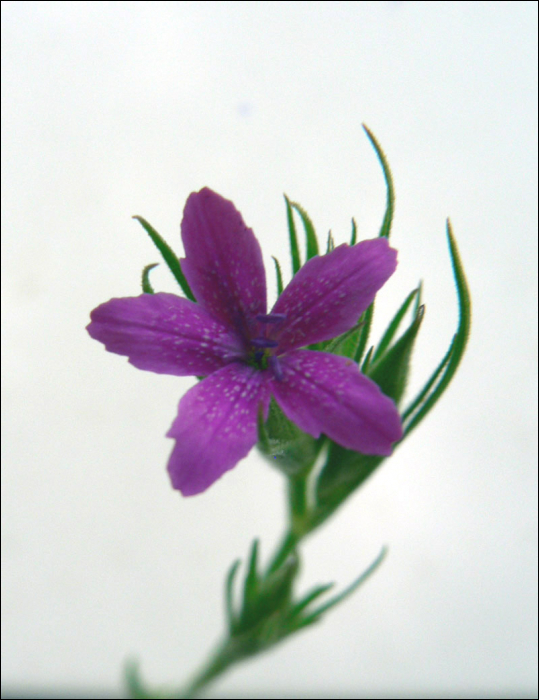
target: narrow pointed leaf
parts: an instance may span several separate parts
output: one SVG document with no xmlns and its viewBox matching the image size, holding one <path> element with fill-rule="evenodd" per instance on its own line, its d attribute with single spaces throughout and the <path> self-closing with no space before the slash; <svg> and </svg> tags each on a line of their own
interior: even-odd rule
<svg viewBox="0 0 539 700">
<path fill-rule="evenodd" d="M 422 299 L 423 283 L 424 282 L 420 281 L 417 288 L 417 297 L 416 295 L 414 314 L 415 315 L 417 314 L 418 310 L 422 303 Z"/>
<path fill-rule="evenodd" d="M 238 558 L 231 566 L 228 572 L 225 585 L 225 607 L 228 624 L 231 634 L 236 629 L 237 621 L 236 613 L 234 608 L 233 593 L 234 583 L 237 572 L 241 562 Z"/>
<path fill-rule="evenodd" d="M 352 229 L 350 245 L 352 246 L 356 244 L 357 240 L 357 227 L 356 222 L 354 218 L 352 218 Z"/>
<path fill-rule="evenodd" d="M 328 233 L 327 245 L 326 250 L 326 254 L 328 254 L 334 250 L 335 246 L 334 241 L 331 230 Z"/>
<path fill-rule="evenodd" d="M 447 352 L 423 388 L 407 409 L 403 413 L 402 418 L 404 422 L 410 416 L 417 410 L 426 399 L 426 397 L 430 394 L 433 387 L 445 368 L 450 358 L 453 351 L 454 343 L 456 336 L 453 336 L 451 344 Z"/>
<path fill-rule="evenodd" d="M 291 618 L 297 617 L 300 613 L 319 597 L 329 590 L 334 587 L 335 583 L 329 583 L 331 584 L 320 585 L 316 587 L 295 604 L 291 609 L 289 614 Z"/>
<path fill-rule="evenodd" d="M 272 572 L 262 581 L 258 598 L 259 615 L 264 616 L 271 615 L 274 611 L 287 609 L 290 601 L 293 582 L 299 570 L 299 560 L 296 552 L 292 551 L 280 567 Z"/>
<path fill-rule="evenodd" d="M 149 274 L 152 269 L 158 266 L 158 262 L 154 264 L 150 264 L 144 267 L 142 274 L 142 287 L 143 293 L 153 294 L 154 292 L 153 288 L 150 283 L 149 278 Z"/>
<path fill-rule="evenodd" d="M 398 330 L 399 326 L 407 311 L 410 305 L 419 292 L 419 287 L 409 294 L 397 312 L 384 334 L 372 358 L 373 362 L 380 358 L 384 351 L 389 347 L 394 336 Z M 415 315 L 417 315 L 417 308 Z"/>
<path fill-rule="evenodd" d="M 333 598 L 305 617 L 299 627 L 304 626 L 319 618 L 323 614 L 347 598 L 365 582 L 376 570 L 380 566 L 387 553 L 387 548 L 384 547 L 378 556 L 370 566 L 347 588 L 341 593 Z"/>
<path fill-rule="evenodd" d="M 141 216 L 132 217 L 137 220 L 142 225 L 162 255 L 165 262 L 186 296 L 190 301 L 196 301 L 187 281 L 182 271 L 179 259 L 171 248 L 156 230 Z"/>
<path fill-rule="evenodd" d="M 295 275 L 299 270 L 301 266 L 298 244 L 295 225 L 291 203 L 286 195 L 284 195 L 286 203 L 288 227 L 289 229 L 289 236 L 292 265 L 292 274 Z"/>
<path fill-rule="evenodd" d="M 364 359 L 361 368 L 362 373 L 367 373 L 371 362 L 372 355 L 374 350 L 374 346 L 371 346 L 367 352 Z"/>
<path fill-rule="evenodd" d="M 244 614 L 252 606 L 256 599 L 258 592 L 259 585 L 258 566 L 258 552 L 259 540 L 255 539 L 252 544 L 250 557 L 244 585 Z"/>
<path fill-rule="evenodd" d="M 394 214 L 395 194 L 392 175 L 387 159 L 380 145 L 375 137 L 364 123 L 363 127 L 377 155 L 382 167 L 387 190 L 386 201 L 386 209 L 379 236 L 389 238 Z"/>
<path fill-rule="evenodd" d="M 306 259 L 308 260 L 318 255 L 319 253 L 318 248 L 318 244 L 314 226 L 306 211 L 296 202 L 292 202 L 291 205 L 299 214 L 305 230 L 306 238 Z"/>
<path fill-rule="evenodd" d="M 275 266 L 276 273 L 277 289 L 278 296 L 282 295 L 283 289 L 283 282 L 281 269 L 280 264 L 278 260 L 275 256 L 272 256 Z"/>
<path fill-rule="evenodd" d="M 459 365 L 465 350 L 470 333 L 471 323 L 471 297 L 463 266 L 449 220 L 447 220 L 447 233 L 452 266 L 457 290 L 459 309 L 459 318 L 458 327 L 446 357 L 448 358 L 439 381 L 418 409 L 414 416 L 410 416 L 405 426 L 405 436 L 409 434 L 423 419 L 434 406 L 449 385 Z M 444 358 L 440 366 L 443 366 Z"/>
</svg>

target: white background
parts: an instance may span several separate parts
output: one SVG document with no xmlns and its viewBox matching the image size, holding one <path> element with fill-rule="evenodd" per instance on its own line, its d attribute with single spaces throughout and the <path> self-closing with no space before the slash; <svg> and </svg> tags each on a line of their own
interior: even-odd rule
<svg viewBox="0 0 539 700">
<path fill-rule="evenodd" d="M 410 692 L 531 693 L 536 683 L 537 624 L 536 511 L 536 194 L 537 4 L 530 2 L 3 2 L 3 10 L 3 462 L 3 676 L 5 685 L 120 687 L 120 666 L 129 653 L 141 656 L 146 677 L 155 682 L 180 681 L 197 666 L 222 630 L 222 577 L 233 559 L 246 553 L 253 536 L 261 536 L 265 555 L 278 540 L 284 517 L 281 478 L 254 453 L 201 496 L 186 500 L 171 490 L 164 467 L 172 444 L 165 436 L 180 397 L 194 381 L 140 372 L 90 339 L 84 330 L 91 309 L 111 297 L 138 294 L 141 267 L 160 258 L 132 214 L 144 215 L 180 253 L 179 223 L 187 194 L 207 185 L 234 201 L 262 243 L 273 296 L 272 253 L 289 272 L 283 191 L 306 208 L 324 238 L 330 227 L 338 243 L 347 240 L 353 215 L 363 239 L 377 235 L 386 197 L 381 170 L 359 124 L 366 122 L 381 141 L 393 168 L 398 205 L 392 239 L 399 252 L 399 270 L 378 297 L 377 334 L 406 294 L 423 278 L 427 311 L 415 357 L 412 395 L 446 350 L 457 323 L 456 299 L 444 233 L 445 217 L 450 214 L 472 289 L 474 318 L 470 344 L 459 374 L 438 407 L 397 453 L 306 546 L 301 588 L 332 580 L 346 586 L 376 555 L 382 543 L 390 546 L 389 558 L 363 589 L 315 628 L 228 674 L 211 692 L 213 697 L 242 694 L 368 694 Z M 174 282 L 162 265 L 151 277 L 157 289 L 175 291 Z"/>
</svg>

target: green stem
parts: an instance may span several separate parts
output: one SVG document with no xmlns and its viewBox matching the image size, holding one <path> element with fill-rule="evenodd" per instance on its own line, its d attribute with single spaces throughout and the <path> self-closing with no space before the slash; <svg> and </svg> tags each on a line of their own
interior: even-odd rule
<svg viewBox="0 0 539 700">
<path fill-rule="evenodd" d="M 228 638 L 219 646 L 202 669 L 180 693 L 170 697 L 185 699 L 195 697 L 200 691 L 204 687 L 211 682 L 244 656 L 233 638 Z"/>
<path fill-rule="evenodd" d="M 307 479 L 308 475 L 296 475 L 289 478 L 288 488 L 290 515 L 292 523 L 292 527 L 295 531 L 294 525 L 295 521 L 303 520 L 307 513 Z"/>
<path fill-rule="evenodd" d="M 279 547 L 274 555 L 268 568 L 268 573 L 272 573 L 281 567 L 284 562 L 288 557 L 296 548 L 299 541 L 299 538 L 290 530 L 284 536 Z"/>
</svg>

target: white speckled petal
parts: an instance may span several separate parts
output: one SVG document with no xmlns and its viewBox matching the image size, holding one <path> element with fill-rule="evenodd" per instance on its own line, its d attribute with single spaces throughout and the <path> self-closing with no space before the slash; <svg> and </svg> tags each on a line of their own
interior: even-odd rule
<svg viewBox="0 0 539 700">
<path fill-rule="evenodd" d="M 241 215 L 232 202 L 222 197 L 207 187 L 190 195 L 185 206 L 181 229 L 186 256 L 182 261 L 182 269 L 198 302 L 218 319 L 236 329 L 246 338 L 251 332 L 255 316 L 266 313 L 266 285 L 264 265 L 260 246 L 251 229 L 246 226 Z"/>
<path fill-rule="evenodd" d="M 272 380 L 272 393 L 285 415 L 304 431 L 316 438 L 322 433 L 345 448 L 372 455 L 391 455 L 392 444 L 403 436 L 399 413 L 393 401 L 383 394 L 375 383 L 360 372 L 356 364 L 347 358 L 325 353 L 303 350 L 298 350 L 281 357 L 280 361 L 283 377 L 281 381 Z"/>
<path fill-rule="evenodd" d="M 204 492 L 209 486 L 246 456 L 257 441 L 257 420 L 259 405 L 263 407 L 264 415 L 267 416 L 270 395 L 269 386 L 269 372 L 257 370 L 245 364 L 232 363 L 203 380 L 190 390 L 180 401 L 178 414 L 167 435 L 177 441 L 167 465 L 173 487 L 181 491 L 185 497 Z"/>
<path fill-rule="evenodd" d="M 396 251 L 389 246 L 385 237 L 364 241 L 352 247 L 343 244 L 327 255 L 311 258 L 297 273 L 277 301 L 271 313 L 285 313 L 287 317 L 279 334 L 279 345 L 281 352 L 337 337 L 357 323 L 360 315 L 372 302 L 376 293 L 397 268 Z"/>
<path fill-rule="evenodd" d="M 217 370 L 244 354 L 241 338 L 231 330 L 215 319 L 200 306 L 186 299 L 167 293 L 155 293 L 132 297 L 112 299 L 93 310 L 87 329 L 91 337 L 103 343 L 108 351 L 129 357 L 129 362 L 139 369 L 180 376 L 199 375 L 204 376 Z"/>
</svg>

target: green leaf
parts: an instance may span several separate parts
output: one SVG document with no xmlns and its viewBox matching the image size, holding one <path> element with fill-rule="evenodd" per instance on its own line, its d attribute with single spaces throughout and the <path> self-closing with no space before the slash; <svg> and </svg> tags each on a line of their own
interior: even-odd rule
<svg viewBox="0 0 539 700">
<path fill-rule="evenodd" d="M 252 544 L 248 567 L 245 578 L 244 587 L 243 616 L 246 617 L 253 606 L 257 598 L 259 586 L 258 563 L 258 554 L 259 540 L 255 539 Z"/>
<path fill-rule="evenodd" d="M 234 583 L 237 572 L 240 565 L 240 559 L 237 559 L 231 566 L 226 577 L 225 588 L 225 609 L 230 633 L 233 634 L 237 627 L 237 616 L 234 608 L 233 593 Z"/>
<path fill-rule="evenodd" d="M 299 214 L 305 230 L 306 238 L 306 259 L 308 260 L 318 255 L 319 255 L 317 238 L 314 227 L 311 220 L 305 210 L 296 202 L 292 202 L 291 205 Z"/>
<path fill-rule="evenodd" d="M 384 237 L 389 238 L 394 214 L 395 196 L 392 174 L 386 157 L 380 145 L 375 137 L 364 123 L 363 127 L 377 155 L 382 167 L 387 190 L 386 201 L 386 209 L 382 225 L 379 233 L 379 237 Z"/>
<path fill-rule="evenodd" d="M 312 612 L 304 618 L 298 628 L 310 624 L 320 618 L 320 616 L 343 601 L 355 592 L 378 568 L 387 554 L 387 548 L 384 547 L 378 556 L 368 568 L 347 588 L 342 592 Z"/>
<path fill-rule="evenodd" d="M 259 592 L 258 601 L 259 617 L 266 617 L 273 614 L 276 611 L 284 611 L 289 609 L 293 583 L 299 569 L 299 559 L 297 553 L 293 550 L 284 561 L 279 568 L 273 570 L 262 580 Z"/>
<path fill-rule="evenodd" d="M 407 330 L 391 348 L 380 358 L 369 367 L 367 373 L 370 378 L 378 384 L 382 392 L 394 400 L 397 405 L 402 398 L 406 387 L 413 347 L 424 316 L 424 306 L 421 306 L 417 315 Z"/>
<path fill-rule="evenodd" d="M 287 196 L 284 195 L 286 203 L 287 217 L 289 232 L 290 247 L 292 263 L 292 274 L 293 276 L 300 270 L 301 265 L 296 230 L 291 203 Z"/>
<path fill-rule="evenodd" d="M 356 222 L 354 218 L 352 218 L 352 231 L 350 245 L 352 246 L 356 244 L 357 238 L 357 229 Z"/>
<path fill-rule="evenodd" d="M 143 293 L 153 294 L 154 292 L 149 280 L 149 272 L 154 268 L 158 266 L 158 262 L 153 264 L 150 264 L 144 267 L 142 274 L 142 287 Z"/>
<path fill-rule="evenodd" d="M 300 615 L 300 613 L 319 597 L 335 586 L 334 582 L 329 584 L 321 585 L 317 586 L 291 607 L 289 615 L 291 619 Z"/>
<path fill-rule="evenodd" d="M 132 217 L 137 220 L 142 225 L 162 255 L 165 262 L 186 296 L 189 300 L 196 301 L 187 281 L 182 271 L 180 262 L 178 257 L 157 231 L 141 216 Z"/>
<path fill-rule="evenodd" d="M 282 277 L 281 268 L 278 259 L 274 256 L 272 256 L 275 266 L 277 285 L 277 292 L 279 297 L 283 291 L 283 281 Z"/>
<path fill-rule="evenodd" d="M 389 346 L 398 329 L 400 324 L 413 300 L 418 296 L 420 288 L 418 287 L 409 294 L 395 315 L 389 326 L 385 332 L 372 358 L 373 362 L 380 358 L 380 357 Z M 417 307 L 414 315 L 417 315 L 418 307 Z"/>
<path fill-rule="evenodd" d="M 405 414 L 406 418 L 404 425 L 405 437 L 417 426 L 435 405 L 449 385 L 462 359 L 469 337 L 471 325 L 471 297 L 463 266 L 449 220 L 447 220 L 447 234 L 451 260 L 457 291 L 459 310 L 459 319 L 457 331 L 453 338 L 448 351 L 423 389 L 418 397 L 412 402 L 413 410 L 407 409 Z"/>
<path fill-rule="evenodd" d="M 422 281 L 420 281 L 417 290 L 417 294 L 415 304 L 414 315 L 416 315 L 420 306 L 421 306 L 422 302 L 422 289 L 423 285 Z"/>
</svg>

